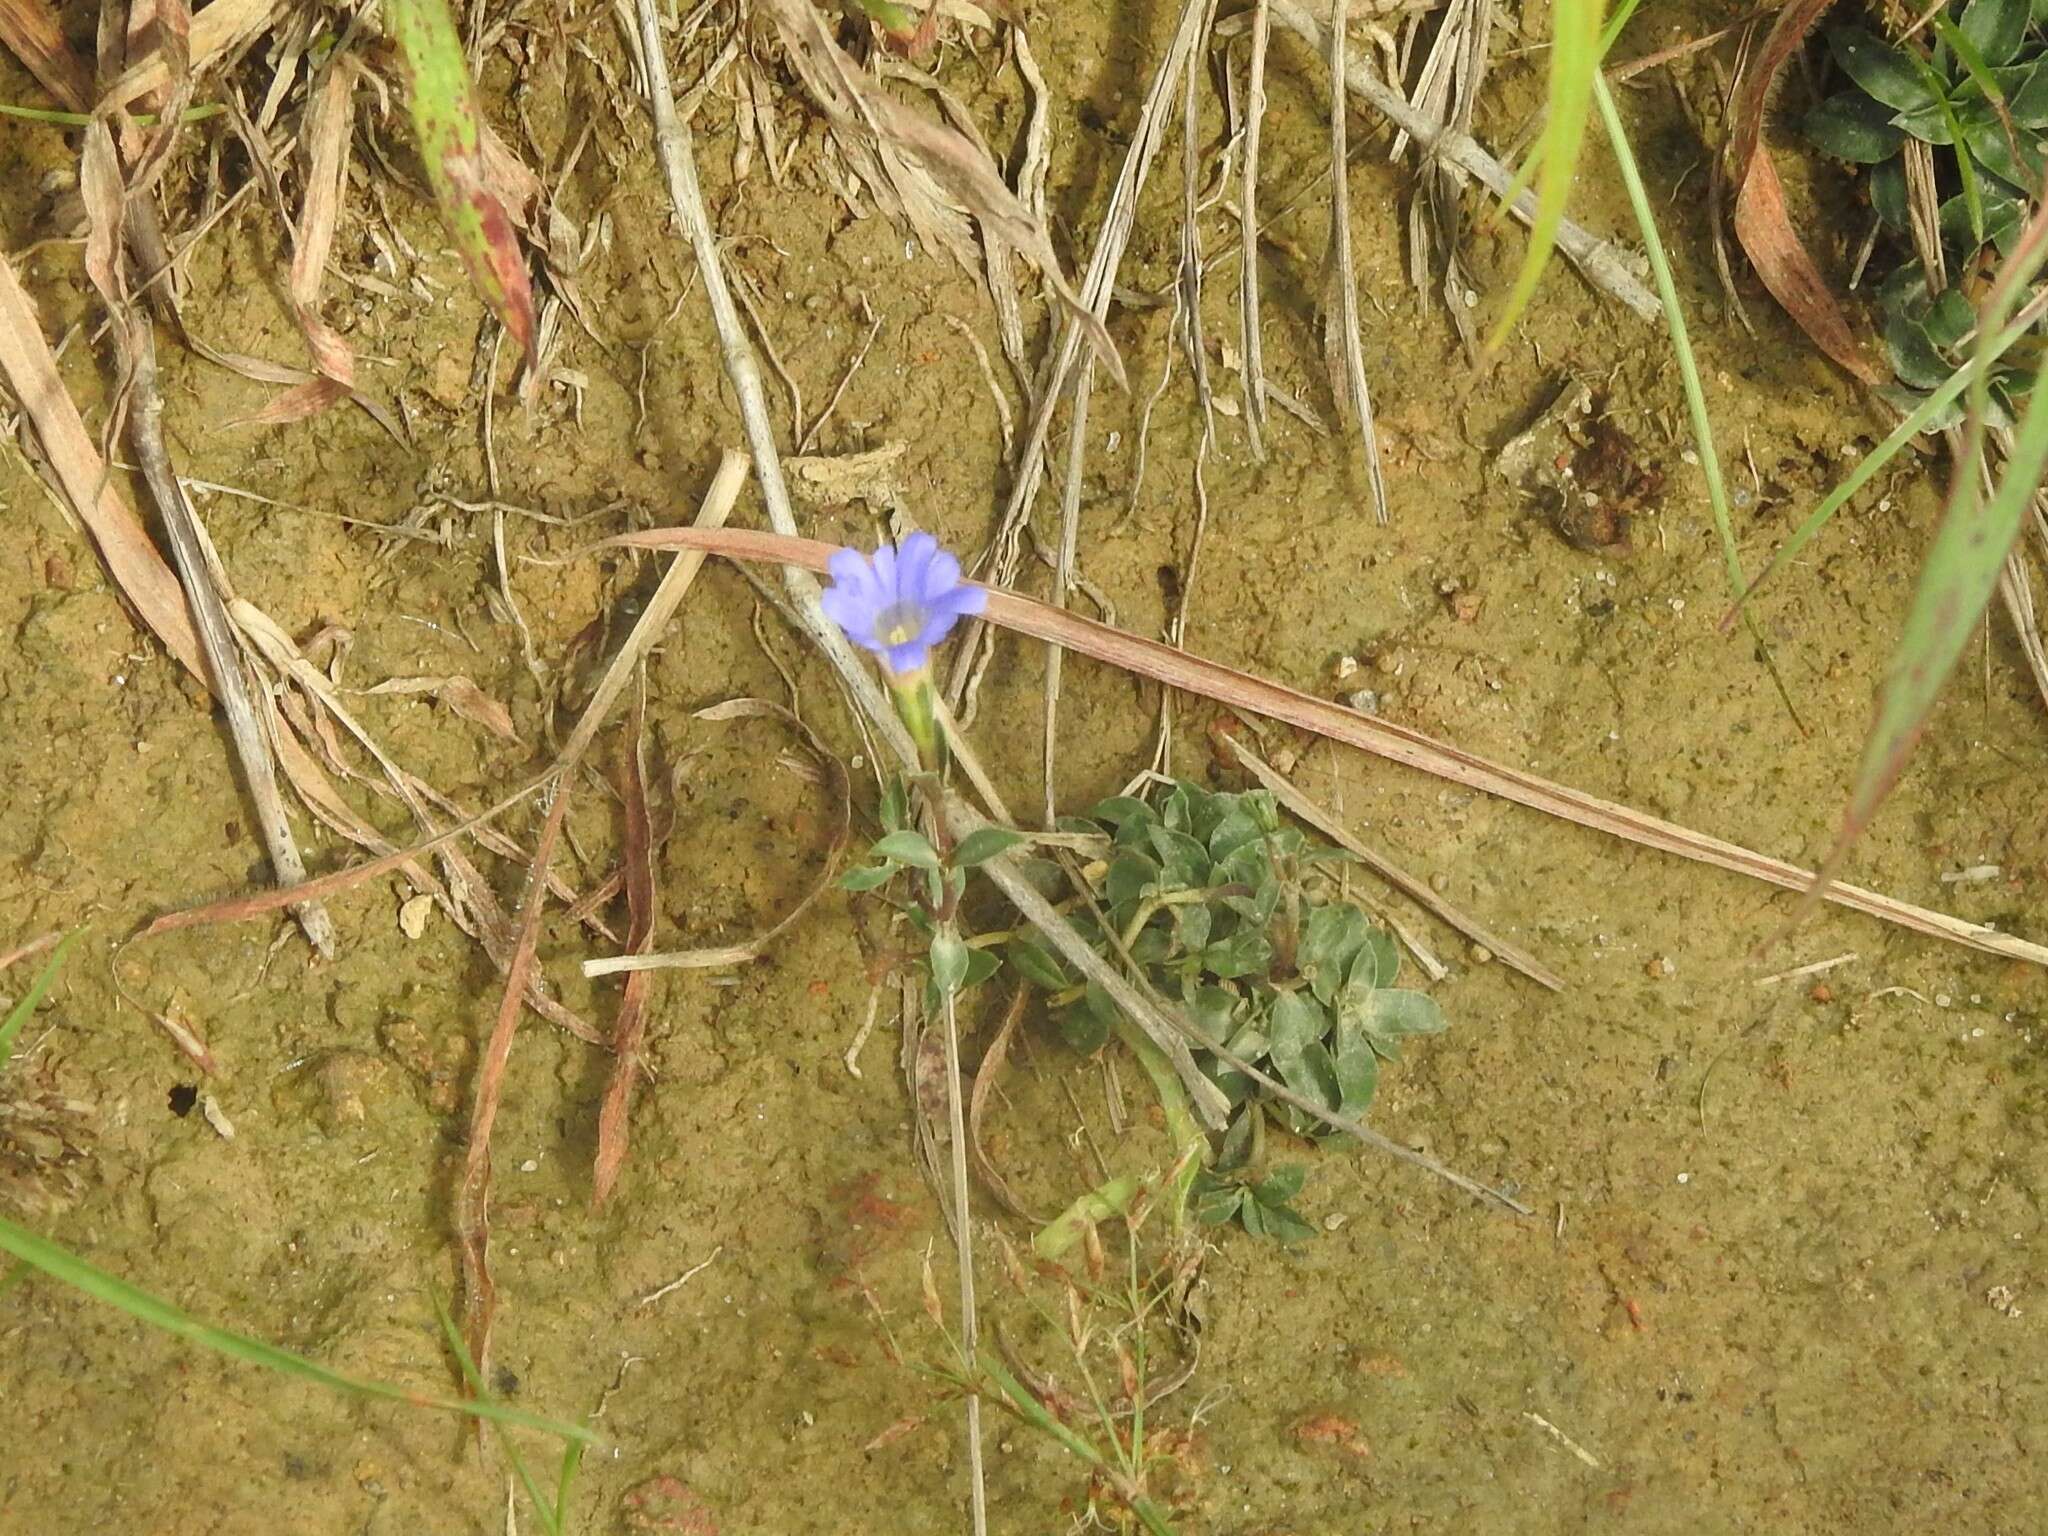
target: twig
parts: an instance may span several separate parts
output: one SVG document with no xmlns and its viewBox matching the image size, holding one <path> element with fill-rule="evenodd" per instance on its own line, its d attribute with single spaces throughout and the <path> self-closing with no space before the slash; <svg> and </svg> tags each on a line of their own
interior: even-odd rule
<svg viewBox="0 0 2048 1536">
<path fill-rule="evenodd" d="M 306 875 L 277 785 L 274 757 L 251 700 L 232 626 L 208 571 L 193 512 L 169 462 L 162 438 L 163 401 L 157 375 L 153 331 L 146 321 L 132 325 L 134 370 L 131 434 L 141 472 L 158 504 L 204 654 L 278 883 L 284 887 L 304 884 Z M 331 919 L 317 899 L 303 901 L 292 908 L 314 949 L 325 959 L 333 959 L 335 938 Z"/>
<path fill-rule="evenodd" d="M 722 1254 L 723 1244 L 716 1246 L 706 1259 L 693 1266 L 678 1277 L 640 1298 L 635 1305 L 641 1307 L 648 1306 L 674 1292 L 711 1265 Z"/>
<path fill-rule="evenodd" d="M 1094 370 L 1091 359 L 1082 363 L 1069 415 L 1065 480 L 1062 492 L 1060 541 L 1057 551 L 1050 599 L 1055 607 L 1065 609 L 1076 557 L 1088 418 Z M 1047 647 L 1044 684 L 1043 823 L 1048 831 L 1057 826 L 1056 750 L 1063 650 L 1056 644 Z"/>
<path fill-rule="evenodd" d="M 1848 952 L 1837 956 L 1756 978 L 1754 985 L 1763 986 L 1824 973 L 1845 964 L 1856 961 L 1860 956 L 1855 952 Z"/>
<path fill-rule="evenodd" d="M 970 1367 L 979 1357 L 978 1315 L 974 1270 L 965 1120 L 956 1005 L 957 989 L 947 989 L 943 997 L 952 1190 L 955 1212 L 956 1261 L 961 1309 L 960 1349 L 963 1361 Z M 987 1536 L 987 1506 L 982 1444 L 980 1393 L 970 1384 L 966 1399 L 971 1521 L 975 1536 Z"/>
</svg>

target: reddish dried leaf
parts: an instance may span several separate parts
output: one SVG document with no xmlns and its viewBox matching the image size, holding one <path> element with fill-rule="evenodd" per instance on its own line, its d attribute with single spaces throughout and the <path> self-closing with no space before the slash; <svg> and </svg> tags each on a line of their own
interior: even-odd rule
<svg viewBox="0 0 2048 1536">
<path fill-rule="evenodd" d="M 1777 76 L 1833 0 L 1796 0 L 1780 12 L 1767 38 L 1748 65 L 1737 87 L 1729 152 L 1729 176 L 1736 190 L 1733 218 L 1736 237 L 1769 292 L 1817 346 L 1854 377 L 1868 384 L 1883 383 L 1888 376 L 1861 342 L 1792 225 L 1776 169 L 1760 138 L 1766 105 Z"/>
<path fill-rule="evenodd" d="M 636 970 L 627 974 L 614 1031 L 614 1065 L 600 1112 L 594 1174 L 593 1205 L 602 1206 L 610 1197 L 628 1149 L 630 1099 L 640 1071 L 639 1051 L 645 1027 L 647 991 L 652 973 Z M 627 954 L 642 954 L 651 946 L 655 912 L 651 829 L 641 751 L 644 711 L 638 700 L 629 718 L 624 747 L 623 794 L 625 813 L 624 865 L 629 914 Z"/>
<path fill-rule="evenodd" d="M 496 188 L 505 181 L 502 163 L 494 181 L 492 160 L 483 146 L 480 113 L 460 39 L 444 0 L 387 0 L 384 12 L 405 59 L 411 84 L 410 105 L 422 155 L 440 210 L 479 294 L 532 362 L 535 354 L 535 319 L 529 277 L 510 215 Z"/>
</svg>

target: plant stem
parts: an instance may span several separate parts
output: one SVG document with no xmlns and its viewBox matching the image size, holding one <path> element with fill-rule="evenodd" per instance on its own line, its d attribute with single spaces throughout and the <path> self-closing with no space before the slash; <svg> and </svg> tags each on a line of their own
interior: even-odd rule
<svg viewBox="0 0 2048 1536">
<path fill-rule="evenodd" d="M 978 1355 L 978 1327 L 972 1251 L 972 1236 L 966 1149 L 967 1137 L 961 1091 L 961 1073 L 955 990 L 947 989 L 943 997 L 955 1231 L 961 1310 L 961 1354 L 970 1371 Z M 987 1536 L 987 1515 L 980 1415 L 981 1397 L 971 1384 L 966 1401 L 972 1525 L 975 1536 Z"/>
</svg>

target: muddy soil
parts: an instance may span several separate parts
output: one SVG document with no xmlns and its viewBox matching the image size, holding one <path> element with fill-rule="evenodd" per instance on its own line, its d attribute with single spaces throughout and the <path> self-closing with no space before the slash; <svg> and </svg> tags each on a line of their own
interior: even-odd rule
<svg viewBox="0 0 2048 1536">
<path fill-rule="evenodd" d="M 1830 910 L 1758 959 L 1789 909 L 1782 896 L 1280 730 L 1298 786 L 1570 979 L 1554 996 L 1430 928 L 1454 974 L 1432 989 L 1453 1023 L 1386 1076 L 1375 1123 L 1533 1207 L 1525 1221 L 1368 1152 L 1302 1149 L 1314 1239 L 1288 1249 L 1224 1233 L 1205 1266 L 1201 1366 L 1154 1422 L 1189 1439 L 1166 1477 L 1181 1532 L 2026 1530 L 2048 1521 L 2035 1435 L 2047 1414 L 2044 976 Z M 1143 488 L 1131 497 L 1141 409 L 1170 350 L 1167 309 L 1122 306 L 1111 321 L 1135 387 L 1094 396 L 1079 558 L 1123 627 L 1153 635 L 1190 581 L 1190 649 L 1332 698 L 1369 690 L 1382 716 L 1776 855 L 1809 861 L 1824 849 L 1939 500 L 1924 465 L 1905 465 L 1845 513 L 1759 608 L 1800 728 L 1748 640 L 1716 634 L 1727 582 L 1664 337 L 1558 268 L 1510 347 L 1475 363 L 1405 265 L 1409 178 L 1375 137 L 1353 171 L 1352 212 L 1391 523 L 1375 525 L 1357 451 L 1280 415 L 1260 464 L 1233 413 L 1218 417 L 1200 556 L 1191 474 L 1201 422 L 1182 368 L 1151 419 Z M 451 1390 L 433 1302 L 456 1291 L 451 1218 L 475 1057 L 498 1003 L 492 965 L 439 914 L 408 938 L 390 880 L 335 899 L 341 953 L 321 965 L 290 928 L 264 920 L 115 948 L 148 915 L 259 887 L 268 873 L 220 723 L 125 615 L 88 545 L 15 452 L 0 454 L 9 543 L 0 565 L 0 944 L 87 922 L 92 932 L 20 1042 L 4 1093 L 78 1101 L 0 1161 L 0 1203 L 101 1266 L 199 1315 L 364 1376 Z M 529 1017 L 518 1039 L 496 1135 L 497 1390 L 602 1432 L 569 1510 L 574 1531 L 954 1531 L 965 1523 L 961 1408 L 890 1354 L 937 1358 L 918 1275 L 946 1227 L 913 1162 L 890 990 L 854 1076 L 841 1057 L 868 1012 L 882 926 L 873 905 L 830 894 L 757 965 L 656 981 L 651 1064 L 619 1198 L 593 1215 L 589 1170 L 608 1057 Z M 413 446 L 347 407 L 285 427 L 238 426 L 272 391 L 167 346 L 168 432 L 201 505 L 237 590 L 301 641 L 338 625 L 347 703 L 406 767 L 466 807 L 487 804 L 545 761 L 549 678 L 646 585 L 623 557 L 562 559 L 602 532 L 687 518 L 738 426 L 704 306 L 636 115 L 613 115 L 589 61 L 536 32 L 542 62 L 516 93 L 498 55 L 484 78 L 499 123 L 556 158 L 591 113 L 601 138 L 559 193 L 566 218 L 604 231 L 577 274 L 594 335 L 570 320 L 555 383 L 524 412 L 502 367 L 488 427 L 471 379 L 488 330 L 426 203 L 395 182 L 384 200 L 419 261 L 382 273 L 377 199 L 351 195 L 325 303 Z M 499 1532 L 509 1480 L 456 1424 L 226 1363 L 40 1278 L 0 1294 L 0 1529 L 30 1532 Z M 1015 400 L 982 289 L 877 216 L 853 220 L 822 177 L 816 120 L 792 97 L 771 109 L 792 161 L 779 182 L 715 93 L 697 118 L 712 213 L 811 421 L 881 322 L 815 445 L 833 455 L 895 443 L 909 512 L 964 551 L 988 539 L 1006 488 L 1000 419 L 964 323 Z M 835 814 L 774 721 L 700 722 L 692 711 L 741 694 L 795 702 L 837 753 L 862 747 L 828 672 L 732 569 L 709 565 L 649 670 L 649 730 L 678 788 L 658 874 L 662 945 L 725 943 L 767 925 L 814 879 Z M 1751 571 L 1883 427 L 1753 288 L 1746 334 L 1713 277 L 1698 142 L 1662 82 L 1623 103 L 1679 268 Z M 1991 624 L 1852 872 L 1905 899 L 2048 936 L 2047 733 L 2003 623 Z M 1031 14 L 1054 105 L 1053 198 L 1063 252 L 1084 259 L 1171 11 Z M 1267 139 L 1268 262 L 1268 367 L 1327 416 L 1313 298 L 1327 217 L 1323 71 L 1277 38 Z M 1103 1075 L 1034 1015 L 991 1116 L 998 1154 L 1042 1209 L 1097 1178 L 1080 1133 L 1111 1138 Z M 186 312 L 214 344 L 297 363 L 279 221 L 254 198 L 198 246 Z M 75 160 L 75 137 L 6 124 L 0 231 L 54 338 L 97 317 L 81 261 L 38 178 Z M 1105 667 L 1067 664 L 1057 800 L 1081 810 L 1149 761 L 1158 694 Z M 1606 422 L 1582 463 L 1632 515 L 1586 521 L 1544 481 L 1509 483 L 1494 458 L 1561 390 L 1585 387 Z M 973 736 L 1014 805 L 1040 803 L 1040 650 L 1005 640 L 981 691 Z M 995 1530 L 1069 1530 L 1088 1497 L 1077 1461 L 1000 1420 L 989 1437 Z M 1122 281 L 1162 293 L 1177 254 L 1178 149 L 1168 146 Z M 606 1025 L 617 993 L 577 969 L 610 946 L 554 911 L 540 957 L 567 1004 Z M 559 871 L 585 889 L 610 870 L 620 812 L 595 784 L 575 801 Z M 1023 98 L 988 48 L 943 70 L 999 146 L 1019 132 Z M 460 675 L 509 708 L 516 743 L 422 695 L 362 692 L 387 679 Z M 1508 143 L 1538 102 L 1540 58 L 1502 58 L 1478 129 Z M 1475 221 L 1464 246 L 1482 323 L 1494 315 L 1522 242 Z M 1236 393 L 1234 279 L 1219 266 L 1204 302 L 1220 394 Z M 1606 157 L 1593 155 L 1574 206 L 1597 233 L 1630 228 Z M 111 360 L 79 334 L 65 378 L 96 423 L 109 406 Z M 206 1084 L 136 1004 L 182 1011 L 220 1060 Z M 1175 770 L 1214 777 L 1204 702 L 1176 708 Z M 815 537 L 871 543 L 874 507 L 809 506 Z M 1117 1155 L 1144 1165 L 1165 1147 L 1139 1115 Z M 301 818 L 316 870 L 356 855 Z M 511 600 L 500 594 L 491 503 L 503 505 Z M 34 100 L 28 78 L 0 58 L 0 100 Z M 1000 1009 L 992 994 L 969 1017 L 977 1055 Z M 1766 982 L 1767 973 L 1846 955 L 1822 976 Z M 1216 209 L 1201 225 L 1212 252 L 1237 238 Z M 393 837 L 403 813 L 350 791 Z M 211 1092 L 233 1140 L 189 1103 Z"/>
</svg>

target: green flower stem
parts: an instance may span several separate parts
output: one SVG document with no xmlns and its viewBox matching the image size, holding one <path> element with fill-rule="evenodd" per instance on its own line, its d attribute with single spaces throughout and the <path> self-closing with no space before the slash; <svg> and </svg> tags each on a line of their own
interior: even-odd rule
<svg viewBox="0 0 2048 1536">
<path fill-rule="evenodd" d="M 885 673 L 897 712 L 917 748 L 921 762 L 926 771 L 937 774 L 945 772 L 946 753 L 942 735 L 938 726 L 932 674 L 928 666 L 914 672 L 900 675 Z"/>
</svg>

